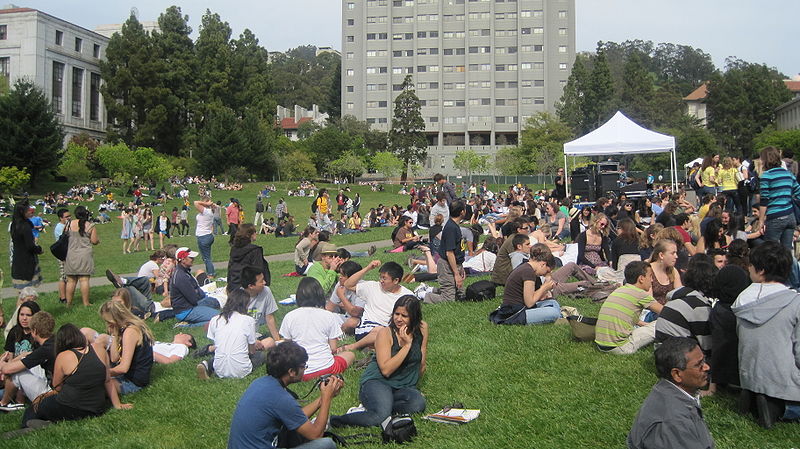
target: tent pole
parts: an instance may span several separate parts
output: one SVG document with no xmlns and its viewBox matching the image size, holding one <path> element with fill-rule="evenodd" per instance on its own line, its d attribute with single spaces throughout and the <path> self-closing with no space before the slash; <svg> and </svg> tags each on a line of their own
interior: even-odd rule
<svg viewBox="0 0 800 449">
<path fill-rule="evenodd" d="M 564 157 L 564 176 L 563 181 L 565 185 L 565 190 L 568 198 L 570 197 L 569 184 L 568 179 L 569 181 L 569 178 L 567 170 L 567 156 L 565 152 Z"/>
<path fill-rule="evenodd" d="M 677 163 L 676 150 L 677 149 L 673 148 L 672 153 L 674 167 L 673 174 L 673 192 L 677 191 L 678 180 L 677 171 Z"/>
</svg>

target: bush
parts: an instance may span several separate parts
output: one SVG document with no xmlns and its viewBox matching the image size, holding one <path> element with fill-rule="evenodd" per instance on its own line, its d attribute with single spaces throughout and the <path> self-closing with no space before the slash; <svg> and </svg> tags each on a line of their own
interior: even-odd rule
<svg viewBox="0 0 800 449">
<path fill-rule="evenodd" d="M 227 169 L 222 175 L 226 182 L 247 182 L 251 175 L 246 168 L 239 166 L 235 166 Z"/>
<path fill-rule="evenodd" d="M 88 182 L 92 179 L 92 173 L 85 161 L 69 161 L 71 162 L 62 163 L 58 170 L 58 174 L 66 178 L 69 182 L 77 184 Z"/>
</svg>

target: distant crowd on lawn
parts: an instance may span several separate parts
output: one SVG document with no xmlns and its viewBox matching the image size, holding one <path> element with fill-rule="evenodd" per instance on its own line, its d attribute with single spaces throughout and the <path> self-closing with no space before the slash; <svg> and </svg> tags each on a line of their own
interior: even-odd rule
<svg viewBox="0 0 800 449">
<path fill-rule="evenodd" d="M 488 318 L 496 324 L 539 325 L 578 320 L 591 328 L 591 339 L 599 354 L 628 355 L 652 344 L 658 381 L 638 412 L 626 442 L 630 448 L 714 447 L 701 410 L 700 396 L 737 393 L 739 412 L 753 415 L 761 427 L 800 419 L 800 292 L 800 267 L 795 254 L 799 233 L 791 203 L 800 196 L 796 175 L 784 167 L 780 151 L 770 146 L 761 150 L 757 191 L 750 182 L 746 203 L 723 192 L 707 190 L 698 205 L 687 201 L 685 190 L 652 192 L 653 196 L 634 201 L 622 196 L 599 198 L 594 204 L 574 202 L 564 194 L 567 178 L 560 169 L 554 190 L 535 192 L 520 183 L 493 193 L 485 181 L 459 188 L 438 173 L 432 185 L 404 185 L 400 193 L 408 196 L 408 206 L 376 206 L 353 228 L 361 203 L 343 184 L 335 197 L 307 182 L 296 190 L 314 190 L 307 226 L 297 237 L 293 272 L 281 274 L 299 277 L 294 308 L 278 323 L 270 269 L 256 237 L 271 226 L 263 220 L 268 187 L 258 194 L 253 223 L 245 222 L 242 204 L 233 197 L 225 208 L 206 195 L 191 203 L 196 215 L 195 235 L 199 252 L 169 242 L 153 252 L 135 277 L 124 278 L 107 269 L 105 274 L 117 290 L 99 311 L 108 328 L 97 330 L 66 324 L 54 333 L 53 319 L 35 299 L 39 255 L 32 210 L 25 204 L 17 204 L 12 225 L 14 283 L 21 291 L 0 366 L 6 384 L 0 410 L 19 410 L 30 400 L 22 421 L 23 433 L 62 420 L 102 414 L 108 405 L 127 408 L 118 398 L 150 385 L 152 363 L 171 363 L 185 358 L 196 344 L 189 334 L 177 334 L 172 342 L 155 342 L 146 321 L 176 320 L 176 327 L 204 326 L 209 341 L 195 350 L 198 378 L 243 378 L 264 364 L 268 374 L 253 381 L 233 412 L 228 447 L 288 447 L 287 431 L 297 447 L 337 447 L 330 438 L 322 438 L 327 426 L 378 426 L 392 415 L 425 411 L 426 401 L 416 385 L 426 369 L 429 329 L 420 304 L 473 300 L 483 292 L 503 286 L 502 303 Z M 80 206 L 61 223 L 69 236 L 69 250 L 62 264 L 68 305 L 77 283 L 92 275 L 91 246 L 99 242 L 84 207 Z M 362 254 L 335 245 L 330 236 L 368 230 L 376 225 L 392 227 L 392 253 L 407 252 L 408 271 L 398 262 L 356 261 L 378 251 L 374 246 Z M 365 367 L 359 382 L 359 404 L 340 415 L 330 415 L 331 402 L 344 385 L 338 375 L 353 366 Z M 217 278 L 211 258 L 217 218 L 225 214 L 230 242 L 227 279 Z M 286 388 L 291 383 L 320 379 L 320 397 L 302 408 Z M 557 300 L 565 296 L 602 303 L 597 317 L 584 317 L 573 307 L 562 307 Z M 281 198 L 273 209 L 279 224 L 292 217 Z M 176 227 L 163 213 L 151 225 L 158 230 Z M 476 282 L 466 291 L 467 276 L 485 276 L 492 282 Z M 192 271 L 195 258 L 203 256 L 205 268 Z M 363 279 L 371 270 L 378 270 L 377 282 Z M 354 336 L 354 343 L 341 344 L 346 334 Z M 740 171 L 739 182 L 754 177 Z M 420 283 L 412 290 L 402 284 Z M 370 352 L 359 360 L 358 350 Z"/>
</svg>

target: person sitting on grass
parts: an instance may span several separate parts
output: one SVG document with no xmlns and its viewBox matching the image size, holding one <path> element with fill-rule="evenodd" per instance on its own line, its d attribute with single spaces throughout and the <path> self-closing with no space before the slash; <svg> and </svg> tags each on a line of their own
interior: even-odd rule
<svg viewBox="0 0 800 449">
<path fill-rule="evenodd" d="M 296 299 L 298 308 L 291 311 L 283 318 L 279 334 L 286 339 L 294 341 L 301 345 L 306 351 L 309 357 L 303 381 L 310 380 L 326 374 L 340 374 L 355 361 L 355 356 L 353 352 L 343 351 L 336 354 L 338 340 L 342 335 L 340 321 L 335 314 L 324 309 L 326 294 L 316 279 L 309 277 L 301 280 L 296 291 Z"/>
<path fill-rule="evenodd" d="M 332 416 L 330 420 L 332 426 L 377 426 L 393 414 L 419 413 L 425 410 L 426 400 L 417 387 L 419 380 L 426 370 L 426 360 L 429 329 L 427 323 L 423 321 L 420 302 L 414 295 L 404 295 L 395 302 L 389 326 L 380 328 L 375 344 L 375 354 L 360 379 L 360 387 L 359 398 L 362 404 L 361 409 L 344 415 Z"/>
<path fill-rule="evenodd" d="M 327 426 L 332 399 L 339 394 L 345 383 L 339 377 L 331 377 L 327 382 L 320 384 L 320 397 L 302 408 L 297 402 L 295 394 L 287 389 L 288 385 L 301 381 L 308 357 L 306 351 L 295 342 L 286 341 L 269 352 L 267 356 L 267 375 L 253 381 L 239 400 L 231 420 L 229 437 L 227 444 L 228 449 L 274 448 L 273 442 L 283 429 L 307 442 L 294 446 L 298 449 L 336 449 L 336 444 L 329 438 L 322 438 Z M 308 419 L 318 411 L 317 418 L 313 422 Z"/>
<path fill-rule="evenodd" d="M 318 241 L 319 235 L 319 231 L 314 228 L 309 226 L 304 230 L 302 235 L 295 248 L 294 260 L 295 268 L 295 272 L 299 275 L 305 275 L 311 261 L 310 256 L 311 249 Z"/>
<path fill-rule="evenodd" d="M 246 291 L 241 289 L 235 289 L 229 293 L 226 303 L 220 314 L 209 322 L 207 337 L 212 340 L 215 348 L 214 354 L 211 359 L 200 362 L 196 368 L 199 379 L 208 380 L 213 373 L 222 378 L 242 378 L 248 375 L 256 368 L 264 364 L 266 359 L 264 352 L 265 348 L 257 338 L 255 319 L 247 314 L 247 305 L 250 299 Z"/>
<path fill-rule="evenodd" d="M 0 325 L 5 325 L 4 336 L 8 339 L 8 335 L 17 323 L 16 319 L 19 309 L 24 302 L 37 302 L 38 298 L 38 293 L 34 287 L 25 287 L 18 292 L 15 311 L 12 315 L 10 320 L 6 321 L 4 319 L 5 317 L 2 311 L 2 307 L 0 307 Z"/>
<path fill-rule="evenodd" d="M 346 334 L 352 335 L 356 327 L 360 324 L 365 305 L 365 301 L 353 291 L 346 288 L 345 283 L 349 277 L 361 270 L 362 266 L 356 262 L 352 261 L 346 261 L 338 268 L 339 280 L 325 306 L 325 309 L 336 314 L 340 317 L 342 331 Z"/>
<path fill-rule="evenodd" d="M 315 279 L 319 282 L 326 294 L 330 294 L 338 278 L 336 271 L 343 261 L 338 255 L 338 250 L 335 245 L 325 242 L 320 242 L 320 253 L 319 260 L 313 264 L 307 271 L 306 275 Z"/>
<path fill-rule="evenodd" d="M 218 314 L 219 308 L 219 303 L 215 298 L 207 296 L 205 292 L 201 289 L 197 279 L 191 273 L 193 262 L 198 253 L 183 247 L 176 250 L 176 258 L 178 262 L 170 281 L 170 295 L 171 305 L 177 319 L 190 324 L 196 324 L 205 323 Z"/>
<path fill-rule="evenodd" d="M 413 230 L 414 223 L 412 218 L 408 216 L 400 216 L 397 228 L 393 231 L 392 236 L 393 244 L 394 248 L 398 248 L 403 247 L 402 251 L 409 251 L 420 246 L 421 244 L 421 237 L 415 234 Z"/>
<path fill-rule="evenodd" d="M 181 333 L 176 334 L 171 343 L 156 341 L 153 346 L 153 352 L 154 362 L 161 364 L 171 364 L 180 361 L 187 356 L 190 349 L 196 348 L 196 340 L 191 334 Z"/>
<path fill-rule="evenodd" d="M 6 338 L 4 347 L 5 351 L 0 358 L 0 363 L 6 363 L 22 355 L 24 355 L 33 351 L 35 342 L 30 330 L 30 318 L 41 310 L 38 302 L 26 301 L 17 309 L 15 316 L 16 323 Z M 12 403 L 18 404 L 24 402 L 23 395 L 18 395 L 18 389 L 11 380 L 11 376 L 6 376 L 4 383 L 4 387 L 2 399 L 0 402 L 0 407 L 7 407 Z"/>
<path fill-rule="evenodd" d="M 33 401 L 36 397 L 50 389 L 49 385 L 53 374 L 55 358 L 53 330 L 55 326 L 54 318 L 48 312 L 40 311 L 32 316 L 29 323 L 30 333 L 37 347 L 30 353 L 24 353 L 19 356 L 7 361 L 0 360 L 0 373 L 12 382 L 18 391 L 22 392 L 28 400 Z M 0 411 L 10 411 L 21 410 L 24 406 L 20 403 L 0 404 Z"/>
<path fill-rule="evenodd" d="M 750 253 L 750 277 L 753 283 L 740 293 L 732 307 L 737 320 L 739 369 L 742 391 L 740 402 L 740 412 L 747 413 L 754 398 L 758 425 L 766 429 L 770 428 L 780 419 L 797 421 L 800 417 L 800 346 L 797 339 L 800 334 L 800 293 L 790 289 L 786 285 L 794 259 L 790 251 L 777 241 L 765 241 Z"/>
<path fill-rule="evenodd" d="M 32 405 L 25 410 L 22 421 L 22 427 L 31 429 L 40 428 L 54 421 L 73 420 L 103 415 L 107 408 L 107 398 L 115 409 L 131 409 L 133 405 L 121 403 L 110 373 L 108 357 L 104 350 L 88 343 L 79 329 L 71 323 L 60 327 L 55 337 L 54 348 L 56 353 L 52 382 L 55 394 L 45 397 L 36 405 Z M 48 421 L 43 423 L 31 420 Z"/>
<path fill-rule="evenodd" d="M 511 260 L 512 271 L 522 264 L 528 261 L 530 256 L 531 242 L 529 235 L 517 233 L 512 238 L 512 245 L 515 250 L 508 255 Z"/>
<path fill-rule="evenodd" d="M 403 274 L 403 268 L 395 262 L 386 262 L 382 266 L 380 260 L 373 260 L 364 268 L 349 277 L 344 284 L 347 289 L 353 291 L 366 302 L 361 322 L 355 330 L 356 342 L 339 348 L 339 351 L 354 350 L 373 346 L 380 328 L 388 326 L 390 322 L 393 306 L 400 297 L 406 295 L 414 295 L 411 291 L 400 284 Z M 367 272 L 379 267 L 379 281 L 368 281 L 360 282 Z"/>
<path fill-rule="evenodd" d="M 110 338 L 107 347 L 112 365 L 111 373 L 115 387 L 119 393 L 123 395 L 136 392 L 149 385 L 153 360 L 152 344 L 155 339 L 144 321 L 134 315 L 120 301 L 108 301 L 100 307 L 100 315 L 107 325 L 108 334 Z"/>
<path fill-rule="evenodd" d="M 647 323 L 640 321 L 641 312 L 646 308 L 657 314 L 661 312 L 663 306 L 650 293 L 652 286 L 652 269 L 649 262 L 633 261 L 625 269 L 625 276 L 626 284 L 617 289 L 607 297 L 600 309 L 595 330 L 595 343 L 601 351 L 621 355 L 632 354 L 653 342 L 655 338 L 655 321 Z"/>
<path fill-rule="evenodd" d="M 660 379 L 652 389 L 639 410 L 627 438 L 627 447 L 631 449 L 672 448 L 702 448 L 709 449 L 714 447 L 714 441 L 704 420 L 697 391 L 708 383 L 709 366 L 706 362 L 703 352 L 695 340 L 684 337 L 670 337 L 655 352 L 655 360 L 656 370 Z"/>
<path fill-rule="evenodd" d="M 547 324 L 555 322 L 560 316 L 560 305 L 552 296 L 551 292 L 556 283 L 551 279 L 550 274 L 555 265 L 555 259 L 550 250 L 546 245 L 539 243 L 530 248 L 530 259 L 516 268 L 507 279 L 500 310 L 525 310 L 525 320 L 523 324 Z"/>
</svg>

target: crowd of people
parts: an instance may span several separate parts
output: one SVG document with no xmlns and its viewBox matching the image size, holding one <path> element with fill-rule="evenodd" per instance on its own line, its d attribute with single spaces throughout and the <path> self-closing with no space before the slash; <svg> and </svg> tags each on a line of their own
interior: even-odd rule
<svg viewBox="0 0 800 449">
<path fill-rule="evenodd" d="M 150 246 L 151 255 L 134 277 L 123 278 L 107 269 L 106 275 L 117 291 L 99 310 L 107 329 L 97 330 L 66 324 L 55 331 L 53 318 L 36 300 L 40 247 L 35 240 L 32 211 L 26 203 L 16 206 L 12 228 L 14 283 L 21 291 L 0 364 L 6 382 L 0 410 L 21 410 L 28 399 L 22 425 L 26 432 L 59 420 L 96 416 L 106 411 L 106 400 L 116 408 L 129 408 L 119 398 L 149 386 L 153 363 L 173 363 L 187 357 L 196 344 L 189 334 L 178 333 L 171 342 L 156 342 L 146 321 L 175 320 L 177 326 L 203 326 L 209 342 L 195 350 L 197 377 L 243 378 L 264 364 L 268 374 L 253 381 L 233 411 L 228 447 L 285 447 L 287 437 L 300 447 L 336 447 L 323 434 L 327 426 L 377 426 L 394 414 L 423 412 L 427 402 L 417 386 L 426 369 L 429 330 L 420 305 L 467 300 L 466 276 L 490 276 L 492 286 L 504 286 L 501 305 L 488 318 L 496 324 L 546 325 L 578 313 L 558 304 L 563 295 L 603 301 L 594 326 L 594 344 L 600 353 L 626 356 L 654 343 L 656 371 L 661 379 L 641 407 L 627 440 L 630 447 L 713 447 L 713 440 L 701 413 L 699 396 L 736 392 L 741 413 L 752 413 L 763 427 L 800 418 L 800 354 L 793 343 L 799 333 L 800 267 L 791 252 L 797 236 L 791 200 L 800 196 L 800 184 L 781 164 L 780 152 L 770 147 L 761 152 L 760 195 L 756 203 L 736 203 L 730 193 L 708 191 L 697 205 L 688 202 L 684 191 L 662 193 L 637 204 L 623 196 L 580 207 L 556 192 L 535 192 L 522 185 L 510 185 L 507 191 L 491 192 L 485 182 L 458 188 L 438 173 L 431 185 L 407 187 L 408 207 L 378 205 L 361 221 L 360 198 L 343 187 L 333 199 L 324 187 L 315 191 L 307 228 L 297 237 L 293 274 L 301 277 L 294 296 L 297 307 L 278 321 L 276 301 L 270 288 L 272 276 L 257 238 L 260 233 L 279 235 L 291 216 L 282 197 L 276 204 L 274 225 L 264 219 L 270 188 L 258 194 L 253 222 L 245 222 L 243 206 L 233 197 L 226 207 L 206 196 L 192 202 L 198 251 L 171 243 Z M 88 278 L 94 271 L 91 249 L 100 241 L 84 206 L 59 212 L 61 231 L 69 236 L 68 254 L 62 265 L 67 303 L 80 283 L 84 304 L 89 304 Z M 373 260 L 365 265 L 353 260 L 376 252 L 356 253 L 332 244 L 331 235 L 363 231 L 376 226 L 392 226 L 392 252 L 408 252 L 408 272 L 399 263 Z M 359 380 L 359 404 L 341 415 L 330 415 L 331 402 L 344 385 L 338 374 L 358 364 L 358 351 L 371 351 Z M 148 217 L 151 233 L 184 232 L 188 203 L 181 212 L 154 217 L 146 205 L 138 208 L 128 228 L 133 239 Z M 226 288 L 206 287 L 216 277 L 210 250 L 224 215 L 231 244 Z M 286 388 L 291 383 L 320 379 L 320 398 L 302 408 Z M 195 259 L 202 255 L 206 266 L 193 271 Z M 378 281 L 364 279 L 371 270 L 378 270 Z M 353 335 L 355 342 L 342 345 L 344 335 Z M 421 282 L 413 291 L 402 284 Z M 436 280 L 438 288 L 423 283 Z"/>
</svg>

